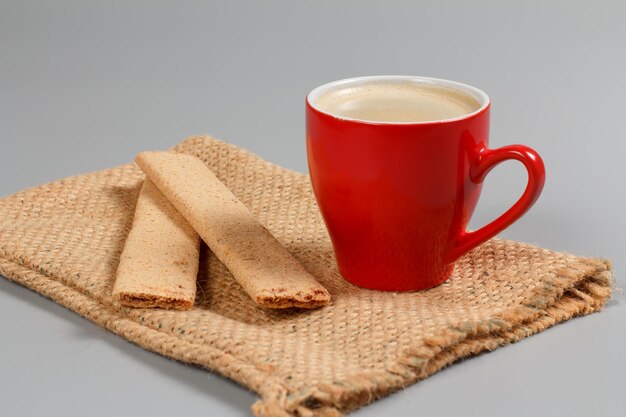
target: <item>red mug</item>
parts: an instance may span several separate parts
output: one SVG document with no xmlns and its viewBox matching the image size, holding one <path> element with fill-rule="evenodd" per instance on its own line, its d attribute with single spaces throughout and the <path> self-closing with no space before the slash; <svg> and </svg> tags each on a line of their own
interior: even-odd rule
<svg viewBox="0 0 626 417">
<path fill-rule="evenodd" d="M 512 145 L 494 149 L 488 147 L 490 99 L 482 90 L 458 82 L 415 76 L 372 76 L 336 81 L 314 89 L 306 98 L 306 130 L 309 171 L 315 195 L 335 251 L 339 271 L 344 278 L 360 287 L 390 291 L 409 291 L 426 289 L 440 284 L 450 277 L 457 259 L 506 228 L 523 215 L 539 197 L 545 181 L 545 169 L 542 159 L 534 150 L 522 145 Z M 326 93 L 344 89 L 363 90 L 376 83 L 413 83 L 431 88 L 451 89 L 470 96 L 478 103 L 475 111 L 454 118 L 421 122 L 372 121 L 340 115 L 319 106 L 318 99 Z M 478 201 L 483 180 L 489 171 L 501 162 L 511 159 L 522 162 L 528 173 L 528 183 L 522 196 L 511 208 L 495 220 L 476 231 L 467 231 L 466 227 Z"/>
</svg>

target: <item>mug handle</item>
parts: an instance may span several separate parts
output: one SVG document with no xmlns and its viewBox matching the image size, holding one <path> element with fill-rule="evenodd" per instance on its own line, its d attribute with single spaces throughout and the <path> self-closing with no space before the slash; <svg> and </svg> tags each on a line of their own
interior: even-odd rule
<svg viewBox="0 0 626 417">
<path fill-rule="evenodd" d="M 545 182 L 545 167 L 543 161 L 536 151 L 524 145 L 510 145 L 495 149 L 489 149 L 484 144 L 476 153 L 470 167 L 470 180 L 476 183 L 482 183 L 487 175 L 495 166 L 507 160 L 516 160 L 522 162 L 528 173 L 528 181 L 525 191 L 515 204 L 503 214 L 490 223 L 475 231 L 461 231 L 451 252 L 451 262 L 457 259 L 487 240 L 493 237 L 513 223 L 528 211 L 536 201 L 541 193 Z"/>
</svg>

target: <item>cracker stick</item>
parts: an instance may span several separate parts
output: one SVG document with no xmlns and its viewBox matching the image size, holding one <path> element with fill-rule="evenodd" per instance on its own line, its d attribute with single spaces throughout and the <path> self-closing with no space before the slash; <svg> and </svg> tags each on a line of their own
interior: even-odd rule
<svg viewBox="0 0 626 417">
<path fill-rule="evenodd" d="M 200 238 L 194 230 L 150 181 L 146 180 L 141 189 L 136 208 L 133 224 L 122 253 L 113 290 L 113 296 L 124 305 L 135 307 L 158 307 L 172 309 L 188 310 L 193 306 L 196 293 L 196 282 L 199 265 L 199 252 Z"/>
<path fill-rule="evenodd" d="M 328 304 L 330 297 L 329 293 L 287 250 L 266 228 L 257 221 L 249 211 L 211 171 L 200 159 L 189 155 L 166 152 L 143 152 L 135 160 L 147 176 L 163 194 L 189 222 L 219 259 L 223 262 L 243 288 L 258 305 L 269 308 L 286 308 L 290 307 L 313 308 Z"/>
</svg>

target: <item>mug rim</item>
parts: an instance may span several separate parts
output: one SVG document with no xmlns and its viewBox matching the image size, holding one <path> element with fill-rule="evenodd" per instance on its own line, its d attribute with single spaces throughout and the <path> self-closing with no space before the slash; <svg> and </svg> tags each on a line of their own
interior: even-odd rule
<svg viewBox="0 0 626 417">
<path fill-rule="evenodd" d="M 421 76 L 403 75 L 378 75 L 376 76 L 364 76 L 347 78 L 330 82 L 317 87 L 309 92 L 306 98 L 306 102 L 309 107 L 315 111 L 338 120 L 375 125 L 423 125 L 447 123 L 455 122 L 469 119 L 485 111 L 490 105 L 490 98 L 485 92 L 475 87 L 460 82 L 438 78 Z M 323 94 L 339 87 L 351 84 L 358 85 L 382 81 L 392 81 L 413 82 L 454 89 L 467 94 L 478 101 L 480 105 L 478 109 L 472 112 L 458 117 L 452 118 L 429 121 L 403 122 L 381 121 L 376 121 L 347 117 L 343 116 L 323 110 L 316 105 L 315 101 Z"/>
</svg>

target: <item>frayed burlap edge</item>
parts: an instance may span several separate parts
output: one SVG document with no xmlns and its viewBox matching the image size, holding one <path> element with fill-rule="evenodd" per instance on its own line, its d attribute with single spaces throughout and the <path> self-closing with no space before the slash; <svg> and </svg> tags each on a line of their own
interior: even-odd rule
<svg viewBox="0 0 626 417">
<path fill-rule="evenodd" d="M 578 264 L 559 271 L 553 280 L 542 279 L 544 286 L 530 297 L 528 302 L 504 314 L 483 322 L 467 323 L 460 327 L 445 329 L 435 336 L 425 339 L 421 345 L 409 347 L 393 367 L 377 372 L 365 372 L 340 383 L 320 385 L 300 392 L 275 392 L 271 398 L 265 398 L 253 406 L 254 415 L 266 417 L 273 416 L 334 417 L 353 410 L 408 386 L 427 377 L 458 360 L 516 342 L 576 316 L 586 315 L 601 310 L 611 295 L 614 284 L 610 261 L 601 259 L 582 259 L 577 260 Z"/>
<path fill-rule="evenodd" d="M 236 357 L 216 348 L 183 340 L 172 334 L 151 327 L 124 314 L 123 308 L 103 301 L 61 282 L 55 278 L 0 257 L 0 274 L 47 297 L 116 334 L 144 348 L 183 362 L 202 366 L 208 369 L 218 371 L 223 375 L 246 385 L 263 397 L 274 391 L 275 383 L 267 383 L 273 378 L 249 363 L 241 361 Z"/>
<path fill-rule="evenodd" d="M 466 323 L 459 327 L 445 329 L 417 345 L 409 347 L 393 366 L 381 371 L 364 372 L 345 381 L 319 385 L 295 392 L 282 382 L 265 371 L 211 346 L 195 344 L 171 334 L 152 328 L 125 315 L 120 308 L 85 294 L 57 279 L 0 257 L 0 274 L 49 298 L 144 348 L 183 362 L 198 365 L 217 372 L 246 386 L 259 394 L 261 398 L 251 408 L 258 417 L 337 417 L 414 383 L 463 358 L 523 339 L 565 320 L 600 310 L 611 295 L 613 284 L 610 261 L 596 259 L 578 259 L 575 264 L 563 269 L 551 281 L 538 276 L 544 283 L 526 303 L 507 313 L 482 322 Z"/>
</svg>

